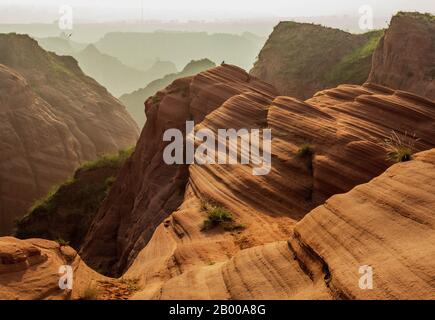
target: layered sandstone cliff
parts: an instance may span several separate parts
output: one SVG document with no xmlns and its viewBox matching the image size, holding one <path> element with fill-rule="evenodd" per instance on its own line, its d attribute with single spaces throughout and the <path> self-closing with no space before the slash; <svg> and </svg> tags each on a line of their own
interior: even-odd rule
<svg viewBox="0 0 435 320">
<path fill-rule="evenodd" d="M 93 286 L 93 282 L 104 279 L 105 278 L 88 267 L 86 265 L 72 248 L 68 246 L 62 246 L 55 242 L 41 239 L 18 240 L 12 237 L 0 237 L 0 299 L 17 300 L 66 299 L 79 299 L 84 297 L 87 289 Z M 66 265 L 71 267 L 73 284 L 72 288 L 61 288 L 59 284 L 62 276 L 66 274 L 66 270 L 59 268 Z M 65 277 L 64 285 L 68 284 Z"/>
<path fill-rule="evenodd" d="M 435 204 L 435 103 L 431 97 L 432 39 L 430 35 L 423 39 L 433 25 L 432 15 L 398 14 L 375 53 L 370 81 L 390 84 L 393 89 L 369 81 L 362 85 L 337 85 L 327 81 L 360 77 L 356 83 L 362 83 L 367 75 L 373 50 L 381 32 L 355 36 L 335 30 L 319 31 L 318 26 L 283 23 L 276 28 L 260 56 L 263 65 L 254 68 L 263 79 L 272 70 L 270 77 L 279 90 L 238 68 L 227 64 L 178 80 L 145 101 L 146 123 L 134 153 L 124 164 L 103 202 L 91 209 L 90 228 L 80 229 L 80 255 L 93 270 L 119 279 L 105 277 L 90 270 L 70 247 L 43 240 L 0 238 L 0 298 L 83 298 L 84 290 L 94 283 L 106 291 L 104 298 L 165 299 L 430 299 L 435 296 L 435 241 L 433 208 Z M 267 175 L 253 175 L 255 164 L 164 164 L 163 152 L 168 143 L 163 140 L 164 131 L 176 128 L 184 133 L 187 120 L 195 121 L 196 129 L 209 129 L 215 136 L 219 129 L 270 129 L 272 133 L 271 170 Z M 52 81 L 46 87 L 41 79 L 55 70 L 56 80 L 64 80 L 66 67 L 71 78 L 79 77 L 67 58 L 50 57 L 50 65 L 35 51 L 37 73 L 28 71 L 36 65 L 26 63 L 20 55 L 5 54 L 0 49 L 0 63 L 5 60 L 15 69 L 25 64 L 18 72 L 0 65 L 0 78 L 7 93 L 0 102 L 8 110 L 20 104 L 43 115 L 62 123 L 66 110 L 52 107 L 57 101 L 52 95 L 55 90 L 62 92 L 61 81 Z M 66 262 L 78 267 L 78 292 L 59 291 L 55 267 Z M 46 231 L 57 216 L 63 219 L 68 200 L 63 187 L 54 196 L 62 204 L 43 226 Z M 282 63 L 302 52 L 312 52 L 315 58 L 292 67 Z M 282 95 L 281 85 L 300 85 L 291 79 L 301 79 L 305 79 L 300 92 L 297 86 L 290 88 L 306 101 Z M 362 272 L 373 270 L 373 289 L 361 286 Z M 65 144 L 63 149 L 54 149 L 56 155 L 73 150 L 78 155 L 78 145 Z M 28 114 L 9 120 L 16 132 L 26 132 L 18 120 Z M 28 155 L 39 155 L 20 134 Z M 335 40 L 343 46 L 325 55 L 324 45 L 334 48 Z M 295 50 L 288 50 L 288 39 L 301 41 Z M 407 45 L 392 41 L 402 35 Z M 47 130 L 47 137 L 56 136 L 56 132 Z M 326 86 L 336 87 L 311 94 Z M 244 155 L 252 150 L 238 147 Z M 17 44 L 12 40 L 4 50 Z M 300 39 L 296 31 L 305 31 Z M 31 225 L 39 221 L 35 214 Z M 283 69 L 292 71 L 282 76 Z"/>
<path fill-rule="evenodd" d="M 288 241 L 278 241 L 240 251 L 232 255 L 222 238 L 217 244 L 206 238 L 200 239 L 194 229 L 195 223 L 199 223 L 198 215 L 191 214 L 191 208 L 186 207 L 171 216 L 172 224 L 168 227 L 160 226 L 149 244 L 141 253 L 127 274 L 141 277 L 144 289 L 136 294 L 134 298 L 171 299 L 432 299 L 435 295 L 435 221 L 432 209 L 435 204 L 435 149 L 417 154 L 412 161 L 395 165 L 368 183 L 357 186 L 348 193 L 334 196 L 308 214 L 296 224 Z M 372 269 L 372 287 L 367 288 L 361 279 L 367 267 Z M 177 229 L 185 231 L 184 239 L 179 239 Z"/>
<path fill-rule="evenodd" d="M 92 266 L 113 275 L 119 275 L 128 270 L 129 265 L 136 264 L 143 266 L 146 287 L 152 288 L 163 280 L 202 264 L 224 261 L 242 249 L 286 239 L 290 236 L 293 225 L 307 213 L 334 194 L 346 192 L 382 173 L 392 164 L 382 143 L 393 131 L 402 138 L 408 133 L 415 134 L 414 151 L 425 150 L 435 146 L 434 103 L 414 95 L 370 84 L 362 86 L 345 85 L 321 92 L 305 102 L 289 97 L 277 97 L 272 88 L 234 67 L 224 65 L 190 78 L 180 79 L 146 103 L 148 122 L 143 131 L 134 155 L 121 170 L 120 177 L 102 206 L 89 232 L 82 250 L 83 258 Z M 251 165 L 165 165 L 161 154 L 165 145 L 161 137 L 166 128 L 183 128 L 186 120 L 194 119 L 198 128 L 207 128 L 215 132 L 220 128 L 272 128 L 272 171 L 266 176 L 253 176 Z M 201 225 L 206 216 L 200 205 L 205 201 L 217 203 L 230 211 L 246 229 L 231 232 L 201 231 Z M 312 158 L 298 155 L 301 146 L 308 143 L 314 148 Z"/>
<path fill-rule="evenodd" d="M 273 88 L 234 66 L 223 65 L 191 77 L 178 80 L 146 102 L 147 121 L 133 156 L 127 160 L 87 234 L 81 253 L 83 259 L 95 270 L 137 281 L 137 292 L 124 297 L 140 299 L 369 299 L 430 298 L 434 293 L 433 280 L 435 276 L 433 236 L 434 227 L 433 220 L 435 156 L 435 106 L 434 102 L 404 91 L 395 91 L 375 84 L 345 85 L 320 92 L 307 101 L 277 95 Z M 259 176 L 252 175 L 253 165 L 229 164 L 199 165 L 166 165 L 163 161 L 163 132 L 169 128 L 184 129 L 185 120 L 195 120 L 196 129 L 207 128 L 216 133 L 219 128 L 272 129 L 272 165 L 270 174 Z M 383 141 L 393 133 L 405 141 L 411 139 L 412 152 L 433 150 L 411 155 L 410 161 L 393 165 Z M 230 212 L 235 221 L 244 227 L 229 229 L 218 227 L 204 230 L 210 204 Z M 374 271 L 374 289 L 366 290 L 360 288 L 361 266 L 370 266 Z M 301 147 L 310 145 L 310 153 L 302 154 Z M 105 279 L 111 284 L 119 280 Z"/>
<path fill-rule="evenodd" d="M 191 165 L 184 200 L 180 207 L 158 226 L 151 239 L 127 270 L 127 276 L 140 278 L 142 290 L 134 297 L 143 298 L 172 299 L 176 298 L 249 299 L 269 298 L 278 299 L 371 298 L 429 298 L 433 292 L 433 277 L 435 269 L 429 260 L 434 253 L 430 238 L 433 231 L 431 208 L 434 186 L 429 182 L 434 169 L 432 152 L 406 165 L 396 165 L 381 178 L 356 189 L 338 201 L 332 195 L 349 191 L 355 186 L 369 181 L 383 172 L 392 164 L 381 142 L 394 131 L 404 138 L 406 132 L 414 132 L 420 140 L 415 142 L 415 150 L 423 150 L 435 147 L 435 111 L 433 102 L 411 94 L 368 84 L 363 86 L 344 85 L 334 89 L 321 92 L 306 102 L 287 97 L 277 97 L 272 100 L 257 93 L 244 93 L 233 97 L 205 117 L 198 127 L 206 127 L 214 131 L 221 127 L 232 128 L 266 126 L 272 129 L 272 172 L 265 176 L 252 176 L 251 166 L 233 165 Z M 200 228 L 207 216 L 201 203 L 205 200 L 213 201 L 228 209 L 245 228 L 231 232 L 216 229 L 205 232 Z M 358 290 L 359 267 L 368 264 L 380 273 L 375 277 L 376 291 Z M 308 141 L 315 150 L 311 159 L 298 156 L 298 148 Z M 312 212 L 329 210 L 317 219 L 310 214 L 297 223 L 306 213 L 326 201 L 325 209 L 316 209 Z M 387 181 L 404 167 L 408 169 L 398 183 Z M 400 231 L 390 224 L 381 222 L 391 220 L 400 225 Z M 416 257 L 428 256 L 420 263 L 411 263 Z M 404 274 L 396 276 L 395 271 L 400 265 Z M 410 183 L 409 193 L 403 189 L 408 179 Z M 398 283 L 404 283 L 408 290 L 399 287 Z M 413 237 L 417 240 L 412 245 L 408 242 Z M 421 205 L 413 208 L 413 202 Z M 290 238 L 289 247 L 285 241 Z"/>
<path fill-rule="evenodd" d="M 373 63 L 369 79 L 369 81 L 385 85 L 394 89 L 399 89 L 409 91 L 435 100 L 435 16 L 430 14 L 410 13 L 402 12 L 393 17 L 389 27 L 382 38 L 373 56 Z"/>
<path fill-rule="evenodd" d="M 236 249 L 231 244 L 231 237 L 209 235 L 209 239 L 200 237 L 196 230 L 201 218 L 195 211 L 194 201 L 186 202 L 182 209 L 171 215 L 169 222 L 159 226 L 149 244 L 140 254 L 123 279 L 118 280 L 102 277 L 88 268 L 71 248 L 50 241 L 35 239 L 23 241 L 8 237 L 0 238 L 0 299 L 85 299 L 88 288 L 95 286 L 101 293 L 93 298 L 174 299 L 431 299 L 435 293 L 434 279 L 435 273 L 434 219 L 431 209 L 435 203 L 435 148 L 416 155 L 412 161 L 394 165 L 384 173 L 365 184 L 359 185 L 347 193 L 334 196 L 308 214 L 293 227 L 288 241 L 277 241 L 242 250 Z M 60 278 L 59 266 L 66 264 L 73 266 L 75 280 L 73 290 L 60 290 L 58 283 Z M 361 285 L 361 269 L 364 265 L 373 269 L 373 285 L 370 290 Z M 127 281 L 134 281 L 136 294 L 122 286 Z"/>
<path fill-rule="evenodd" d="M 113 153 L 135 144 L 138 134 L 137 126 L 128 114 L 123 106 L 102 87 L 92 79 L 84 75 L 72 57 L 61 57 L 45 51 L 39 47 L 35 41 L 26 36 L 10 34 L 0 36 L 0 156 L 0 234 L 11 234 L 13 226 L 13 220 L 24 215 L 34 200 L 44 195 L 53 185 L 65 181 L 82 162 L 94 159 L 100 154 Z"/>
<path fill-rule="evenodd" d="M 142 132 L 135 152 L 122 169 L 117 180 L 99 211 L 89 232 L 81 254 L 92 267 L 101 269 L 110 274 L 117 275 L 124 271 L 150 239 L 156 227 L 167 217 L 180 206 L 183 201 L 186 185 L 189 178 L 189 169 L 187 165 L 166 165 L 163 160 L 163 150 L 168 143 L 162 140 L 165 129 L 176 128 L 184 130 L 186 120 L 193 120 L 197 123 L 201 122 L 206 115 L 223 104 L 229 98 L 244 92 L 255 92 L 266 97 L 273 97 L 275 93 L 272 87 L 250 76 L 241 69 L 233 66 L 225 65 L 193 76 L 176 80 L 165 89 L 146 101 L 145 107 L 147 122 Z"/>
</svg>

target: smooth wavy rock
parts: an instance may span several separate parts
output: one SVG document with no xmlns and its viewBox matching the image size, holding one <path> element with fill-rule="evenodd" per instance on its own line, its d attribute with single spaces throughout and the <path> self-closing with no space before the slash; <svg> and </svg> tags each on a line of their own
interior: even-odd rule
<svg viewBox="0 0 435 320">
<path fill-rule="evenodd" d="M 433 296 L 434 280 L 433 216 L 435 159 L 435 103 L 419 96 L 368 83 L 362 86 L 344 85 L 320 92 L 307 101 L 277 95 L 272 87 L 252 77 L 237 67 L 222 65 L 192 77 L 179 79 L 146 101 L 147 120 L 134 154 L 124 165 L 88 232 L 81 255 L 88 265 L 109 274 L 138 280 L 139 291 L 132 297 L 136 299 L 184 299 L 193 298 L 216 299 L 347 299 L 425 298 Z M 254 164 L 165 165 L 161 154 L 167 143 L 161 138 L 167 128 L 184 129 L 186 119 L 197 123 L 196 129 L 207 128 L 216 133 L 219 128 L 272 129 L 272 164 L 270 173 L 262 176 L 253 175 Z M 406 133 L 415 134 L 418 140 L 411 138 L 414 151 L 432 150 L 415 155 L 409 162 L 392 165 L 383 143 L 393 132 L 404 141 L 410 138 Z M 226 231 L 220 226 L 207 231 L 201 228 L 207 216 L 203 203 L 211 203 L 226 208 L 243 228 Z M 370 265 L 374 271 L 374 289 L 367 290 L 359 289 L 359 267 Z M 311 156 L 300 154 L 300 147 L 309 142 L 313 151 Z"/>
<path fill-rule="evenodd" d="M 185 131 L 185 120 L 193 120 L 199 124 L 206 115 L 219 107 L 230 98 L 245 92 L 252 92 L 270 99 L 276 94 L 273 87 L 250 76 L 243 70 L 235 66 L 223 65 L 193 76 L 176 80 L 164 90 L 147 100 L 145 106 L 147 120 L 134 153 L 121 171 L 109 195 L 100 209 L 85 241 L 81 254 L 85 261 L 92 266 L 113 275 L 120 275 L 148 242 L 158 225 L 181 205 L 184 199 L 184 195 L 189 175 L 188 165 L 166 165 L 163 160 L 163 149 L 169 143 L 162 140 L 165 129 L 176 128 Z"/>
<path fill-rule="evenodd" d="M 207 236 L 201 241 L 191 229 L 184 228 L 185 236 L 178 240 L 175 230 L 188 225 L 193 227 L 196 216 L 184 211 L 178 211 L 171 216 L 174 226 L 159 226 L 149 244 L 141 253 L 127 274 L 141 276 L 145 287 L 134 298 L 173 299 L 432 299 L 435 295 L 435 217 L 432 209 L 435 204 L 435 149 L 417 154 L 414 160 L 394 165 L 384 173 L 365 184 L 359 185 L 347 193 L 333 196 L 322 205 L 313 210 L 297 223 L 288 242 L 280 241 L 239 251 L 230 258 L 226 258 L 222 239 L 216 246 Z M 361 282 L 361 266 L 370 266 L 373 271 L 373 287 L 368 289 Z M 211 263 L 206 263 L 207 259 L 216 259 Z"/>
<path fill-rule="evenodd" d="M 61 246 L 57 243 L 49 240 L 35 239 L 21 240 L 11 237 L 0 237 L 0 299 L 15 300 L 68 299 L 78 299 L 83 297 L 86 290 L 97 280 L 104 280 L 105 278 L 86 266 L 77 254 L 75 250 L 68 246 Z M 72 268 L 73 280 L 73 284 L 72 289 L 61 289 L 59 285 L 61 278 L 66 273 L 60 267 L 68 264 Z"/>
<path fill-rule="evenodd" d="M 102 87 L 92 79 L 84 75 L 73 58 L 65 56 L 61 57 L 40 48 L 35 41 L 26 36 L 11 34 L 0 36 L 0 218 L 0 235 L 12 233 L 14 219 L 23 216 L 34 201 L 48 192 L 52 186 L 66 180 L 83 161 L 96 159 L 100 154 L 113 153 L 135 144 L 138 136 L 138 128 L 123 106 Z"/>
<path fill-rule="evenodd" d="M 82 253 L 85 260 L 94 267 L 104 267 L 110 274 L 138 277 L 144 290 L 136 296 L 142 298 L 158 297 L 164 285 L 172 278 L 193 272 L 205 266 L 222 264 L 246 249 L 289 239 L 292 234 L 294 225 L 313 209 L 335 194 L 347 192 L 357 185 L 365 183 L 384 172 L 391 164 L 382 143 L 394 130 L 403 140 L 407 132 L 415 133 L 419 140 L 413 141 L 415 150 L 425 150 L 435 147 L 435 103 L 421 97 L 371 84 L 362 86 L 346 85 L 320 92 L 305 102 L 289 97 L 274 96 L 273 90 L 235 67 L 224 65 L 190 78 L 178 80 L 146 103 L 149 118 L 134 155 L 121 171 L 120 176 L 99 212 L 89 232 Z M 207 128 L 215 132 L 220 128 L 270 128 L 272 132 L 272 168 L 268 175 L 252 176 L 253 165 L 210 165 L 170 166 L 162 164 L 162 134 L 166 128 L 182 128 L 186 119 L 195 119 L 198 128 Z M 203 201 L 211 201 L 230 210 L 238 224 L 243 224 L 245 229 L 225 232 L 219 228 L 201 232 L 201 225 L 208 215 L 201 209 Z M 315 151 L 311 158 L 298 155 L 299 147 L 308 141 Z M 324 297 L 323 289 L 315 284 L 320 297 Z M 271 245 L 266 251 L 280 249 Z"/>
<path fill-rule="evenodd" d="M 190 286 L 192 281 L 200 281 L 196 277 L 212 277 L 198 272 L 199 265 L 211 270 L 238 254 L 245 256 L 245 248 L 256 254 L 263 251 L 249 248 L 290 238 L 295 223 L 311 210 L 335 194 L 347 192 L 357 185 L 368 182 L 386 170 L 392 164 L 387 159 L 387 154 L 381 142 L 394 131 L 403 138 L 406 132 L 413 132 L 421 139 L 413 146 L 418 150 L 428 149 L 435 146 L 435 106 L 433 102 L 414 95 L 371 84 L 362 86 L 346 85 L 320 92 L 313 98 L 304 102 L 288 97 L 277 97 L 272 100 L 254 92 L 238 94 L 229 99 L 206 117 L 196 128 L 208 128 L 216 132 L 217 128 L 267 127 L 272 129 L 272 171 L 266 176 L 252 176 L 252 165 L 189 165 L 189 178 L 183 204 L 157 228 L 152 238 L 127 271 L 127 275 L 141 278 L 144 290 L 136 298 L 173 298 L 183 292 L 189 297 L 228 298 L 248 298 L 261 297 L 278 298 L 325 297 L 325 288 L 315 283 L 308 289 L 303 286 L 290 295 L 284 285 L 283 291 L 265 294 L 254 295 L 251 289 L 241 290 L 238 294 L 222 291 L 222 287 L 211 288 L 208 292 L 193 293 L 188 290 L 165 294 L 165 286 L 174 283 L 175 288 L 181 288 L 180 281 L 187 281 L 185 286 Z M 200 206 L 205 199 L 218 203 L 232 212 L 238 222 L 245 226 L 245 230 L 225 233 L 221 230 L 201 231 L 201 225 L 206 217 Z M 313 158 L 298 157 L 298 149 L 304 142 L 309 142 L 315 150 Z M 275 245 L 263 250 L 278 250 Z M 270 270 L 260 270 L 266 275 Z M 308 279 L 300 278 L 302 283 Z M 309 294 L 314 289 L 315 295 Z"/>
</svg>

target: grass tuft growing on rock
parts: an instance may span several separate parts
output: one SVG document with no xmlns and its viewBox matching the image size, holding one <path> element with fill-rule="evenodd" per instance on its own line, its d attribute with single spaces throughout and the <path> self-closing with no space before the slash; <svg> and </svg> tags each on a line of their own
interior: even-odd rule
<svg viewBox="0 0 435 320">
<path fill-rule="evenodd" d="M 387 159 L 395 163 L 404 162 L 412 160 L 412 157 L 414 153 L 414 147 L 415 143 L 419 140 L 415 135 L 410 136 L 407 132 L 401 137 L 394 131 L 392 131 L 391 135 L 385 139 L 382 145 L 387 152 Z"/>
<path fill-rule="evenodd" d="M 111 176 L 107 178 L 104 183 L 106 190 L 105 189 L 105 194 L 107 195 L 112 187 L 116 180 L 116 177 L 115 176 Z"/>
<path fill-rule="evenodd" d="M 224 208 L 219 206 L 213 205 L 207 202 L 202 202 L 201 209 L 207 213 L 207 217 L 204 221 L 201 230 L 204 231 L 210 230 L 216 227 L 220 226 L 226 231 L 230 231 L 239 230 L 244 228 L 244 226 L 236 223 L 234 218 L 231 212 Z"/>
<path fill-rule="evenodd" d="M 399 148 L 395 150 L 388 153 L 388 155 L 389 159 L 395 162 L 402 162 L 409 161 L 412 159 L 412 155 L 413 153 L 411 149 L 404 147 L 406 148 Z"/>
<path fill-rule="evenodd" d="M 315 151 L 314 147 L 311 144 L 307 143 L 303 143 L 299 148 L 297 152 L 297 155 L 302 158 L 307 157 L 311 157 L 313 156 Z"/>
<path fill-rule="evenodd" d="M 67 241 L 61 238 L 59 238 L 55 240 L 60 246 L 67 246 L 69 245 L 69 241 Z"/>
</svg>

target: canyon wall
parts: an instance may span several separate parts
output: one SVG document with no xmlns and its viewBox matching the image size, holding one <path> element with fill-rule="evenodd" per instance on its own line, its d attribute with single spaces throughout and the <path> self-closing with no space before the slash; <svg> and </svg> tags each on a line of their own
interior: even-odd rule
<svg viewBox="0 0 435 320">
<path fill-rule="evenodd" d="M 409 91 L 431 99 L 435 99 L 435 16 L 430 14 L 408 13 L 400 13 L 392 18 L 390 25 L 381 40 L 373 56 L 373 63 L 370 75 L 368 81 L 376 83 L 390 87 L 394 89 L 399 89 Z"/>
<path fill-rule="evenodd" d="M 0 131 L 1 135 L 0 146 L 0 234 L 11 234 L 13 226 L 13 220 L 24 215 L 34 201 L 47 193 L 52 186 L 66 180 L 80 164 L 106 153 L 115 153 L 119 150 L 135 145 L 138 135 L 138 128 L 123 106 L 102 87 L 92 79 L 84 75 L 73 58 L 57 56 L 41 49 L 35 41 L 26 36 L 10 34 L 0 36 Z"/>
</svg>

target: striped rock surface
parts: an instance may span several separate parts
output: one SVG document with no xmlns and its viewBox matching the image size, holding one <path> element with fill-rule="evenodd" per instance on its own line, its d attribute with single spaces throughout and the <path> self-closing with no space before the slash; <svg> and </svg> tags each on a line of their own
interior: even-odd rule
<svg viewBox="0 0 435 320">
<path fill-rule="evenodd" d="M 137 294 L 136 298 L 175 298 L 184 280 L 186 297 L 194 296 L 232 298 L 275 298 L 304 297 L 315 298 L 366 297 L 367 293 L 350 293 L 343 289 L 331 289 L 337 282 L 330 282 L 332 270 L 325 271 L 323 263 L 316 261 L 318 253 L 311 259 L 317 267 L 307 273 L 300 263 L 286 265 L 285 261 L 293 259 L 298 249 L 294 230 L 301 229 L 306 218 L 297 224 L 305 215 L 334 195 L 347 192 L 358 185 L 366 183 L 386 170 L 392 164 L 387 158 L 387 153 L 382 143 L 393 131 L 404 140 L 407 133 L 415 134 L 420 140 L 413 142 L 416 151 L 433 148 L 435 143 L 435 106 L 433 102 L 406 92 L 396 91 L 372 84 L 362 86 L 344 85 L 320 92 L 305 102 L 288 97 L 271 97 L 253 90 L 235 94 L 210 113 L 198 124 L 197 129 L 206 128 L 216 132 L 218 128 L 272 128 L 272 168 L 270 174 L 263 176 L 253 176 L 251 165 L 189 165 L 186 189 L 179 207 L 162 220 L 142 250 L 130 255 L 131 266 L 121 271 L 128 270 L 126 275 L 140 278 L 144 290 Z M 227 278 L 220 278 L 227 285 L 225 290 L 221 282 L 214 287 L 206 281 L 217 282 L 215 276 L 226 273 L 219 266 L 229 269 L 235 262 L 245 265 L 240 272 L 259 274 L 282 273 L 281 268 L 294 270 L 295 274 L 288 275 L 289 279 L 276 279 L 284 284 L 282 291 L 262 295 L 248 286 L 233 293 Z M 201 226 L 207 215 L 200 204 L 205 201 L 211 201 L 231 211 L 237 222 L 246 226 L 242 231 L 224 232 L 218 228 L 210 231 L 201 231 Z M 273 255 L 283 252 L 284 256 L 277 260 L 276 266 L 267 266 L 256 273 L 251 264 L 242 262 L 250 256 L 257 256 L 267 264 Z M 298 148 L 308 141 L 315 149 L 312 159 L 298 156 Z M 210 289 L 191 293 L 187 288 L 196 282 L 201 286 L 207 285 Z M 285 241 L 291 238 L 294 243 L 291 251 L 285 250 Z M 301 283 L 312 283 L 307 287 L 301 284 L 293 284 L 291 277 L 297 277 Z M 312 250 L 300 244 L 302 257 Z M 355 200 L 353 205 L 358 205 L 364 198 Z M 372 297 L 387 297 L 378 292 Z M 271 280 L 269 285 L 272 289 L 276 284 Z M 252 276 L 250 281 L 256 282 L 257 277 Z M 294 285 L 300 289 L 290 290 Z M 385 295 L 389 288 L 383 288 Z M 260 258 L 264 253 L 268 258 Z M 394 294 L 401 295 L 397 289 Z M 199 271 L 208 270 L 204 274 Z"/>
<path fill-rule="evenodd" d="M 433 211 L 435 200 L 435 148 L 418 154 L 414 160 L 394 165 L 381 175 L 364 184 L 357 186 L 347 193 L 333 196 L 322 205 L 314 209 L 296 224 L 288 241 L 276 241 L 235 252 L 230 236 L 219 234 L 199 235 L 198 228 L 202 216 L 193 207 L 180 210 L 171 215 L 171 224 L 159 226 L 149 244 L 139 255 L 126 275 L 141 278 L 143 289 L 135 295 L 136 299 L 339 299 L 433 299 L 435 295 L 435 217 Z M 372 289 L 365 289 L 361 271 L 365 266 L 372 268 L 373 282 Z"/>
</svg>

